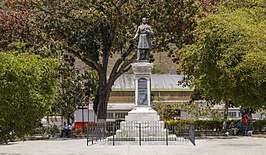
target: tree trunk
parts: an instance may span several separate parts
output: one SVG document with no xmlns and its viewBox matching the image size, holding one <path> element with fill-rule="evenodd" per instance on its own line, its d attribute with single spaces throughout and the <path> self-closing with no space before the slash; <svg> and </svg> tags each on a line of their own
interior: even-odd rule
<svg viewBox="0 0 266 155">
<path fill-rule="evenodd" d="M 97 113 L 97 117 L 98 121 L 96 122 L 105 122 L 107 117 L 107 106 L 109 99 L 110 94 L 112 85 L 109 83 L 107 83 L 105 84 L 101 86 L 100 85 L 101 89 L 101 90 L 98 94 L 98 102 Z"/>
</svg>

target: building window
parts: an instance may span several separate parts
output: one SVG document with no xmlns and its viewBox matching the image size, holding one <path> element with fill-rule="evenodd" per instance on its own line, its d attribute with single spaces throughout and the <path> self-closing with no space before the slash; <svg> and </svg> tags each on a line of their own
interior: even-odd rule
<svg viewBox="0 0 266 155">
<path fill-rule="evenodd" d="M 228 114 L 230 118 L 236 118 L 237 116 L 237 112 L 229 112 Z"/>
<path fill-rule="evenodd" d="M 125 117 L 127 113 L 123 112 L 116 112 L 115 114 L 115 118 L 118 119 L 125 119 Z"/>
<path fill-rule="evenodd" d="M 107 113 L 107 119 L 113 119 L 114 117 L 113 118 L 113 113 Z"/>
<path fill-rule="evenodd" d="M 241 117 L 241 112 L 238 112 L 238 117 Z"/>
</svg>

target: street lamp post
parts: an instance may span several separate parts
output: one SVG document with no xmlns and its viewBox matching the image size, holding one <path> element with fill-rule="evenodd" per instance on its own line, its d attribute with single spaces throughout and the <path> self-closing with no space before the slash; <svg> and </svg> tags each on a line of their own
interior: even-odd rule
<svg viewBox="0 0 266 155">
<path fill-rule="evenodd" d="M 82 133 L 84 133 L 84 105 L 82 103 Z"/>
<path fill-rule="evenodd" d="M 88 113 L 88 128 L 89 126 L 89 121 L 90 123 L 89 119 L 90 121 L 89 116 L 89 108 L 90 102 L 88 97 L 88 109 L 87 107 Z"/>
</svg>

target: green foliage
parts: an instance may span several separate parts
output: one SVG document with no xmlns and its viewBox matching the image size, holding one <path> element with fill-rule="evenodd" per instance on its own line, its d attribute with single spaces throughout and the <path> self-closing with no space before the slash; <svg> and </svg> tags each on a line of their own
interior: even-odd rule
<svg viewBox="0 0 266 155">
<path fill-rule="evenodd" d="M 170 125 L 175 124 L 187 123 L 194 122 L 194 120 L 164 120 L 165 123 Z"/>
<path fill-rule="evenodd" d="M 265 132 L 266 128 L 266 119 L 262 120 L 257 120 L 252 124 L 254 129 L 254 131 L 259 131 L 260 132 L 264 130 Z"/>
<path fill-rule="evenodd" d="M 252 5 L 248 2 L 244 2 L 235 9 L 231 9 L 229 4 L 218 12 L 214 14 L 208 14 L 206 18 L 198 21 L 198 26 L 195 32 L 197 36 L 197 41 L 193 44 L 185 47 L 178 53 L 180 60 L 180 65 L 177 71 L 186 74 L 185 84 L 192 86 L 202 92 L 204 98 L 218 102 L 231 100 L 236 106 L 240 105 L 248 107 L 259 108 L 265 106 L 266 86 L 266 76 L 265 72 L 266 62 L 266 31 L 265 9 L 257 4 L 258 1 Z"/>
<path fill-rule="evenodd" d="M 61 132 L 59 128 L 57 128 L 59 127 L 55 125 L 51 125 L 46 127 L 45 128 L 47 134 L 55 135 Z"/>
<path fill-rule="evenodd" d="M 164 70 L 156 66 L 153 66 L 152 70 L 152 74 L 164 74 L 165 73 Z"/>
<path fill-rule="evenodd" d="M 178 118 L 176 117 L 180 117 L 178 115 L 180 108 L 179 110 L 178 104 L 173 104 L 157 103 L 153 103 L 153 108 L 157 111 L 159 115 L 165 119 L 169 119 L 167 120 Z"/>
<path fill-rule="evenodd" d="M 196 126 L 195 127 L 197 133 L 195 134 L 200 135 L 208 134 L 215 135 L 219 135 L 219 132 L 222 131 L 223 125 L 222 125 L 224 120 L 222 119 L 212 119 L 210 120 L 165 120 L 165 123 L 171 126 L 172 125 L 180 127 L 186 126 L 190 123 L 195 123 Z M 256 121 L 252 123 L 253 130 L 256 131 L 260 132 L 264 130 L 266 127 L 266 121 L 265 119 L 263 120 L 256 120 Z M 226 124 L 228 124 L 229 125 L 232 120 L 227 120 Z M 229 128 L 229 126 L 226 127 Z"/>
<path fill-rule="evenodd" d="M 65 55 L 59 67 L 59 78 L 60 80 L 59 87 L 56 98 L 51 106 L 51 114 L 49 115 L 61 115 L 65 117 L 69 121 L 70 117 L 73 121 L 74 117 L 74 113 L 78 106 L 87 105 L 90 100 L 95 96 L 97 89 L 97 82 L 98 78 L 96 72 L 92 70 L 84 71 L 83 72 L 75 68 L 74 63 L 75 59 L 71 56 Z"/>
<path fill-rule="evenodd" d="M 31 135 L 43 135 L 45 134 L 55 136 L 55 135 L 60 133 L 61 132 L 58 126 L 54 125 L 51 125 L 43 127 L 39 127 L 35 129 L 33 130 L 35 131 L 31 131 L 33 132 L 29 134 Z"/>
<path fill-rule="evenodd" d="M 265 4 L 266 1 L 264 0 L 244 0 L 246 1 L 240 0 L 223 0 L 223 2 L 222 2 L 226 8 L 233 10 L 240 8 L 247 7 L 245 8 L 250 8 L 255 6 L 259 6 L 257 5 L 262 6 L 264 4 Z"/>
<path fill-rule="evenodd" d="M 0 141 L 4 141 L 8 142 L 11 138 L 17 137 L 21 138 L 22 137 L 36 127 L 40 121 L 40 120 L 45 114 L 55 94 L 56 90 L 57 79 L 56 79 L 58 63 L 55 59 L 44 59 L 39 56 L 34 55 L 3 53 L 1 51 L 0 56 L 0 107 L 1 111 L 0 116 Z"/>
<path fill-rule="evenodd" d="M 179 116 L 181 111 L 193 116 L 196 118 L 204 117 L 214 119 L 223 117 L 222 116 L 222 111 L 218 109 L 213 109 L 212 110 L 213 106 L 206 103 L 205 103 L 186 102 L 182 103 L 172 103 L 168 104 L 164 103 L 154 103 L 153 105 L 155 110 L 162 116 L 164 120 L 168 120 L 177 119 Z"/>
<path fill-rule="evenodd" d="M 211 131 L 215 130 L 217 131 L 221 131 L 222 127 L 223 119 L 213 119 L 209 120 L 171 120 L 165 121 L 165 123 L 170 125 L 179 124 L 187 124 L 192 122 L 196 124 L 196 129 L 198 132 L 205 131 Z M 228 125 L 230 122 L 230 120 L 228 120 L 227 123 Z"/>
</svg>

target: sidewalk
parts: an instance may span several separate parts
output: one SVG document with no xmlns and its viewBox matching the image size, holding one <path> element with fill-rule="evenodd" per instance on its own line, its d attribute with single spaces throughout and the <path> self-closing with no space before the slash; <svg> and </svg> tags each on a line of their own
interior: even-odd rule
<svg viewBox="0 0 266 155">
<path fill-rule="evenodd" d="M 265 155 L 266 149 L 266 138 L 250 137 L 232 137 L 224 139 L 196 139 L 196 146 L 194 146 L 190 143 L 182 143 L 175 145 L 144 145 L 140 146 L 136 145 L 118 145 L 114 146 L 110 145 L 101 145 L 97 144 L 88 146 L 86 146 L 86 139 L 69 139 L 41 140 L 20 142 L 14 142 L 7 145 L 0 145 L 0 155 L 92 155 L 90 154 L 97 155 L 195 155 L 228 155 L 226 154 L 235 155 Z"/>
</svg>

